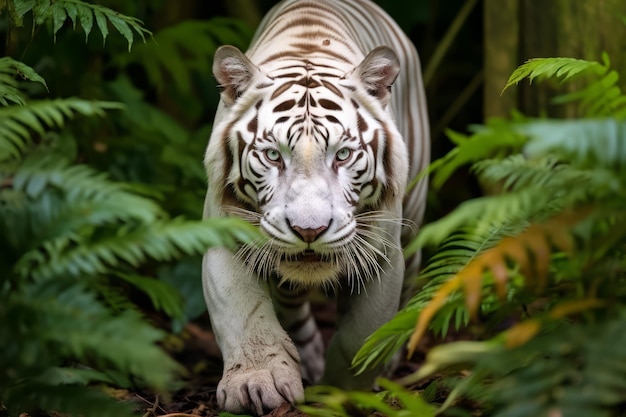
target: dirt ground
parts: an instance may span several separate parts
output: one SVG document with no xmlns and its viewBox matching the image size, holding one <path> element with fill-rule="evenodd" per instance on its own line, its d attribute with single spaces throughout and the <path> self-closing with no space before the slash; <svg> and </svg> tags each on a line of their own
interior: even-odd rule
<svg viewBox="0 0 626 417">
<path fill-rule="evenodd" d="M 173 353 L 177 360 L 187 368 L 187 373 L 184 387 L 173 394 L 170 400 L 143 393 L 128 393 L 128 397 L 137 404 L 137 408 L 143 413 L 143 417 L 185 417 L 198 416 L 207 417 L 218 416 L 220 412 L 216 399 L 216 388 L 221 376 L 222 368 L 221 356 L 213 335 L 208 326 L 208 317 L 197 321 L 187 324 L 182 334 L 172 339 L 170 346 L 165 346 Z M 335 315 L 334 303 L 325 303 L 314 306 L 314 314 L 327 344 L 334 331 Z M 266 415 L 270 417 L 306 417 L 307 415 L 287 403 Z M 406 374 L 417 369 L 417 362 L 406 362 L 401 363 L 396 373 L 398 377 Z"/>
</svg>

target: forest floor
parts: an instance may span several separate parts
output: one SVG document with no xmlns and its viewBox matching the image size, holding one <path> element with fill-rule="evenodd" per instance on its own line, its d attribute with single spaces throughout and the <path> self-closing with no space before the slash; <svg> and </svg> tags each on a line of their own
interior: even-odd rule
<svg viewBox="0 0 626 417">
<path fill-rule="evenodd" d="M 220 410 L 217 404 L 216 395 L 216 388 L 222 373 L 222 359 L 214 337 L 209 328 L 208 318 L 204 317 L 186 325 L 181 334 L 173 338 L 170 345 L 166 347 L 173 352 L 174 357 L 187 369 L 184 387 L 177 391 L 168 399 L 163 398 L 149 394 L 125 391 L 120 397 L 131 400 L 136 403 L 138 408 L 144 417 L 186 417 L 197 416 L 208 417 L 219 416 Z M 319 327 L 327 344 L 334 331 L 335 315 L 334 303 L 314 304 L 314 313 Z M 268 413 L 266 417 L 306 417 L 307 415 L 288 403 Z M 400 377 L 418 368 L 417 363 L 423 359 L 423 352 L 418 352 L 416 362 L 403 361 L 394 375 Z"/>
</svg>

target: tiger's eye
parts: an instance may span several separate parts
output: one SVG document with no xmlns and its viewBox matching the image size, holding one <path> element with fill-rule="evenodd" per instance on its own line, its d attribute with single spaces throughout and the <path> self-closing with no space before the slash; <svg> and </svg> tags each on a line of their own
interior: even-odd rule
<svg viewBox="0 0 626 417">
<path fill-rule="evenodd" d="M 352 154 L 352 150 L 348 148 L 343 148 L 338 151 L 337 152 L 335 156 L 336 160 L 342 162 L 347 160 L 351 155 Z"/>
<path fill-rule="evenodd" d="M 281 155 L 279 151 L 275 149 L 268 149 L 265 151 L 265 155 L 267 159 L 273 162 L 276 162 L 280 160 L 281 159 Z"/>
</svg>

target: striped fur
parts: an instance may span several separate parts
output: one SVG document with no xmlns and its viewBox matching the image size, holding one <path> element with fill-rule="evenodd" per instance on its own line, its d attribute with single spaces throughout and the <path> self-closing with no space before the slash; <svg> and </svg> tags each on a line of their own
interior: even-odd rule
<svg viewBox="0 0 626 417">
<path fill-rule="evenodd" d="M 213 327 L 224 356 L 224 374 L 217 391 L 220 405 L 229 411 L 262 413 L 287 401 L 294 402 L 302 397 L 302 378 L 313 383 L 320 381 L 348 388 L 371 387 L 378 370 L 355 377 L 349 369 L 352 357 L 367 336 L 397 312 L 404 276 L 415 276 L 420 258 L 404 260 L 400 248 L 422 219 L 427 190 L 424 180 L 405 195 L 407 181 L 425 167 L 429 158 L 428 124 L 418 56 L 409 40 L 382 10 L 367 0 L 285 0 L 273 8 L 263 21 L 246 55 L 231 46 L 218 49 L 212 70 L 223 89 L 205 159 L 209 182 L 205 208 L 205 216 L 237 215 L 260 227 L 268 239 L 258 244 L 243 246 L 236 255 L 222 249 L 209 249 L 203 263 L 204 292 Z M 306 300 L 307 289 L 319 285 L 337 289 L 340 315 L 337 332 L 329 346 L 325 366 L 324 347 Z"/>
</svg>

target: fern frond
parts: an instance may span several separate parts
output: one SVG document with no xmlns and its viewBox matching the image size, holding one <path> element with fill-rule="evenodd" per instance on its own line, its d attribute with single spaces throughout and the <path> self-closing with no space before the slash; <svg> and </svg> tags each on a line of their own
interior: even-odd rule
<svg viewBox="0 0 626 417">
<path fill-rule="evenodd" d="M 556 104 L 560 104 L 574 102 L 579 102 L 579 112 L 589 118 L 612 117 L 622 119 L 626 118 L 626 97 L 622 92 L 619 86 L 619 75 L 617 71 L 612 70 L 605 75 L 590 83 L 586 88 L 566 94 L 555 97 L 552 101 Z"/>
<path fill-rule="evenodd" d="M 562 190 L 555 190 L 538 187 L 530 187 L 506 194 L 482 197 L 464 202 L 458 206 L 456 210 L 441 219 L 429 224 L 422 228 L 420 232 L 413 241 L 408 244 L 405 249 L 405 256 L 409 256 L 427 244 L 439 245 L 454 232 L 471 226 L 472 232 L 481 235 L 496 227 L 509 227 L 510 225 L 521 224 L 536 218 L 543 218 L 555 213 L 563 207 L 559 203 L 558 198 Z M 577 196 L 567 196 L 568 202 L 570 198 L 575 202 Z"/>
<path fill-rule="evenodd" d="M 539 288 L 544 287 L 546 283 L 551 247 L 555 247 L 564 253 L 571 253 L 574 244 L 570 229 L 575 224 L 589 214 L 588 210 L 560 214 L 547 222 L 533 224 L 519 235 L 505 238 L 495 246 L 479 254 L 476 259 L 469 263 L 452 278 L 443 284 L 420 314 L 414 331 L 409 342 L 409 352 L 413 353 L 435 313 L 443 307 L 450 294 L 462 287 L 465 291 L 465 300 L 468 311 L 473 315 L 477 311 L 481 296 L 484 271 L 489 270 L 492 274 L 497 292 L 502 298 L 506 292 L 506 287 L 508 280 L 507 260 L 513 260 L 518 264 L 528 284 Z"/>
<path fill-rule="evenodd" d="M 188 221 L 180 219 L 153 222 L 147 225 L 121 227 L 112 234 L 102 236 L 96 239 L 92 236 L 83 237 L 79 236 L 64 237 L 44 242 L 41 247 L 27 253 L 16 263 L 16 272 L 23 276 L 32 276 L 38 279 L 47 279 L 57 276 L 72 276 L 104 274 L 116 267 L 126 264 L 137 266 L 149 258 L 159 261 L 169 261 L 184 254 L 189 255 L 202 255 L 209 246 L 235 247 L 239 242 L 250 242 L 260 238 L 258 230 L 246 222 L 235 218 L 218 218 L 201 221 Z"/>
<path fill-rule="evenodd" d="M 566 81 L 578 75 L 587 74 L 592 76 L 586 87 L 577 91 L 559 96 L 553 99 L 553 103 L 560 104 L 574 102 L 579 102 L 579 112 L 590 118 L 607 117 L 614 117 L 620 119 L 626 118 L 626 97 L 621 90 L 619 83 L 620 76 L 618 72 L 610 69 L 610 62 L 607 55 L 603 53 L 603 63 L 569 58 L 550 58 L 532 59 L 516 69 L 509 79 L 503 91 L 525 78 L 529 78 L 531 82 L 536 78 L 544 79 L 549 78 L 561 78 L 562 81 Z"/>
<path fill-rule="evenodd" d="M 76 24 L 78 21 L 83 29 L 87 40 L 92 30 L 94 19 L 103 38 L 103 45 L 109 33 L 109 23 L 127 40 L 129 52 L 134 41 L 133 30 L 145 41 L 145 35 L 152 35 L 149 30 L 145 29 L 140 19 L 124 15 L 101 5 L 92 4 L 79 0 L 33 0 L 20 2 L 22 7 L 16 7 L 17 15 L 20 20 L 27 13 L 32 11 L 36 25 L 41 25 L 50 20 L 52 21 L 52 29 L 54 37 L 69 17 L 75 30 Z"/>
<path fill-rule="evenodd" d="M 222 44 L 231 44 L 242 48 L 247 46 L 252 34 L 251 30 L 239 21 L 232 19 L 214 18 L 210 20 L 198 21 L 186 21 L 164 29 L 154 35 L 154 41 L 138 45 L 128 56 L 117 56 L 121 64 L 126 65 L 133 63 L 139 64 L 144 68 L 151 83 L 159 89 L 163 88 L 166 84 L 165 74 L 171 79 L 178 90 L 190 92 L 192 88 L 192 76 L 191 71 L 195 70 L 200 74 L 206 74 L 211 72 L 211 64 L 215 50 Z"/>
<path fill-rule="evenodd" d="M 568 80 L 577 75 L 592 73 L 598 75 L 603 75 L 607 72 L 609 67 L 608 59 L 605 55 L 605 63 L 603 64 L 594 61 L 590 61 L 566 57 L 544 58 L 537 58 L 531 59 L 517 68 L 510 76 L 503 90 L 504 90 L 526 78 L 529 78 L 531 83 L 536 78 L 542 79 L 554 77 L 559 78 L 563 81 Z"/>
<path fill-rule="evenodd" d="M 382 326 L 369 337 L 353 359 L 352 366 L 360 372 L 390 361 L 393 356 L 409 339 L 414 330 L 417 319 L 422 310 L 426 307 L 442 285 L 475 259 L 480 253 L 492 247 L 506 235 L 513 235 L 521 230 L 513 228 L 496 227 L 482 234 L 461 231 L 452 235 L 438 248 L 437 253 L 430 258 L 419 276 L 419 281 L 426 284 L 409 300 L 406 306 L 393 318 Z M 453 294 L 448 299 L 444 308 L 446 315 L 440 310 L 438 315 L 439 319 L 435 318 L 431 324 L 432 331 L 445 337 L 452 321 L 457 330 L 470 319 L 460 294 Z"/>
<path fill-rule="evenodd" d="M 118 109 L 122 108 L 119 103 L 99 101 L 89 101 L 75 98 L 33 101 L 26 106 L 12 106 L 0 108 L 0 163 L 12 159 L 20 159 L 23 152 L 32 141 L 32 131 L 42 136 L 47 129 L 64 127 L 66 119 L 73 119 L 78 113 L 85 116 L 104 115 L 106 110 Z"/>
<path fill-rule="evenodd" d="M 574 417 L 621 415 L 623 403 L 623 393 L 626 388 L 626 351 L 623 347 L 626 340 L 623 330 L 626 323 L 626 315 L 622 307 L 598 322 L 571 326 L 565 325 L 537 337 L 519 348 L 500 351 L 479 361 L 475 367 L 476 372 L 488 372 L 490 378 L 496 378 L 489 392 L 489 400 L 496 408 L 495 417 L 519 416 L 519 410 L 524 409 L 528 415 L 547 415 L 551 412 Z"/>
<path fill-rule="evenodd" d="M 495 225 L 505 225 L 545 218 L 559 211 L 587 204 L 601 203 L 607 200 L 614 200 L 614 195 L 623 193 L 626 186 L 621 168 L 626 165 L 626 146 L 622 143 L 626 133 L 626 124 L 612 119 L 598 121 L 557 121 L 535 122 L 519 127 L 530 138 L 524 150 L 525 157 L 516 155 L 503 160 L 489 160 L 478 163 L 475 168 L 481 182 L 503 186 L 506 194 L 478 198 L 462 203 L 454 212 L 437 221 L 425 226 L 420 233 L 404 250 L 408 256 L 427 243 L 438 244 L 461 227 L 471 226 L 480 233 Z"/>
<path fill-rule="evenodd" d="M 505 346 L 510 348 L 520 346 L 532 339 L 542 328 L 542 321 L 561 319 L 569 315 L 587 311 L 591 309 L 603 307 L 605 304 L 601 299 L 593 298 L 586 298 L 569 300 L 558 303 L 542 316 L 535 317 L 524 321 L 513 326 L 504 332 Z"/>
<path fill-rule="evenodd" d="M 469 136 L 449 130 L 445 133 L 457 146 L 443 157 L 433 162 L 432 167 L 433 172 L 432 183 L 435 188 L 440 188 L 451 175 L 461 167 L 480 160 L 506 154 L 519 149 L 526 143 L 527 138 L 512 128 L 512 123 L 499 119 L 490 119 L 486 126 L 477 127 L 475 132 Z"/>
<path fill-rule="evenodd" d="M 370 335 L 354 357 L 351 364 L 358 374 L 387 362 L 401 349 L 409 338 L 415 325 L 418 314 L 417 309 L 404 309 L 396 314 L 391 320 L 384 324 L 371 335 Z"/>
<path fill-rule="evenodd" d="M 114 315 L 100 303 L 91 292 L 75 281 L 64 277 L 53 280 L 34 282 L 23 281 L 12 294 L 4 299 L 0 314 L 4 325 L 0 327 L 0 333 L 13 334 L 12 346 L 3 346 L 3 354 L 0 363 L 2 370 L 14 367 L 21 370 L 24 377 L 28 374 L 19 367 L 28 369 L 34 365 L 38 371 L 39 362 L 48 363 L 51 354 L 58 358 L 72 358 L 86 364 L 98 365 L 102 369 L 113 369 L 126 374 L 142 377 L 145 383 L 160 391 L 165 390 L 173 375 L 181 371 L 180 366 L 155 344 L 166 334 L 143 321 L 138 313 L 129 310 Z M 9 381 L 0 382 L 4 395 L 13 384 Z M 9 318 L 20 317 L 19 323 Z"/>
<path fill-rule="evenodd" d="M 84 226 L 91 226 L 111 224 L 121 221 L 137 221 L 143 223 L 148 223 L 165 216 L 164 212 L 155 202 L 136 193 L 128 184 L 113 182 L 105 174 L 100 173 L 85 165 L 72 165 L 60 155 L 35 152 L 28 156 L 22 163 L 12 179 L 12 201 L 4 200 L 2 191 L 0 191 L 0 200 L 4 202 L 0 212 L 17 212 L 28 215 L 30 219 L 26 218 L 20 219 L 21 223 L 37 225 L 39 229 L 35 236 L 41 242 Z M 55 204 L 50 204 L 56 194 L 64 197 Z"/>
<path fill-rule="evenodd" d="M 137 417 L 133 405 L 129 403 L 118 401 L 108 396 L 103 392 L 96 389 L 74 384 L 60 385 L 22 383 L 4 392 L 5 405 L 11 415 L 20 415 L 24 414 L 35 415 L 42 410 L 54 410 L 69 416 L 86 415 L 96 417 Z"/>
<path fill-rule="evenodd" d="M 491 159 L 481 161 L 474 164 L 472 170 L 483 184 L 499 185 L 504 192 L 509 192 L 524 189 L 535 185 L 552 189 L 556 187 L 571 188 L 582 187 L 586 189 L 604 185 L 608 188 L 618 187 L 619 178 L 611 171 L 600 168 L 592 170 L 580 169 L 570 165 L 564 164 L 554 157 L 537 158 L 530 160 L 520 154 L 515 154 L 501 160 Z"/>
<path fill-rule="evenodd" d="M 176 289 L 165 282 L 152 278 L 145 277 L 133 274 L 118 273 L 116 276 L 134 286 L 148 296 L 155 309 L 162 311 L 172 318 L 179 319 L 184 316 L 183 305 L 183 301 Z"/>
<path fill-rule="evenodd" d="M 536 121 L 518 128 L 520 132 L 531 138 L 524 149 L 524 153 L 530 157 L 538 157 L 550 155 L 562 161 L 567 161 L 577 166 L 590 168 L 603 167 L 614 169 L 626 167 L 626 122 L 610 118 L 605 119 L 557 120 Z"/>
<path fill-rule="evenodd" d="M 48 88 L 44 79 L 29 66 L 21 62 L 15 60 L 9 57 L 2 57 L 0 60 L 0 105 L 7 106 L 12 103 L 20 105 L 25 105 L 26 101 L 19 89 L 16 76 L 26 80 L 38 82 Z"/>
<path fill-rule="evenodd" d="M 390 417 L 402 417 L 409 416 L 434 417 L 436 413 L 436 409 L 419 396 L 397 384 L 381 378 L 377 380 L 377 384 L 386 391 L 379 393 L 356 391 L 345 391 L 335 387 L 327 386 L 313 386 L 305 389 L 305 397 L 308 403 L 316 403 L 316 406 L 301 405 L 297 408 L 313 417 L 351 417 L 357 415 L 368 415 L 373 412 Z"/>
</svg>

